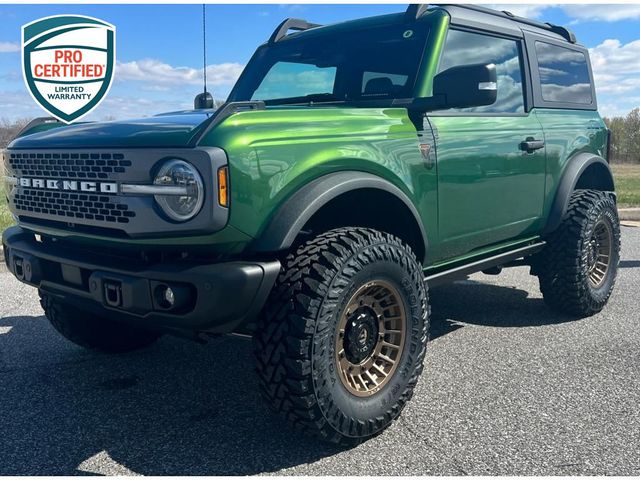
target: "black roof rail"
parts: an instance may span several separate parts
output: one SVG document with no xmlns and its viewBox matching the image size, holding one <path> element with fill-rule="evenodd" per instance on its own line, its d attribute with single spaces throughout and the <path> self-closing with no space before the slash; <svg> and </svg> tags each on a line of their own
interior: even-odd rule
<svg viewBox="0 0 640 480">
<path fill-rule="evenodd" d="M 549 23 L 545 23 L 549 28 L 551 32 L 558 34 L 564 38 L 569 42 L 573 44 L 577 43 L 577 39 L 574 33 L 569 29 L 565 27 Z"/>
<path fill-rule="evenodd" d="M 549 23 L 545 23 L 514 15 L 513 13 L 506 11 L 499 11 L 477 5 L 463 4 L 436 4 L 435 7 L 444 7 L 449 6 L 468 9 L 487 14 L 508 19 L 514 21 L 531 26 L 553 32 L 561 36 L 570 43 L 576 43 L 577 39 L 572 31 L 565 27 Z M 414 16 L 417 20 L 427 9 L 429 4 L 410 4 L 406 12 L 406 16 Z"/>
<path fill-rule="evenodd" d="M 268 43 L 274 43 L 279 41 L 284 38 L 287 34 L 289 30 L 304 31 L 313 28 L 319 27 L 322 25 L 307 22 L 306 20 L 293 18 L 288 18 L 281 22 L 278 26 L 274 31 L 269 39 Z"/>
<path fill-rule="evenodd" d="M 408 20 L 417 20 L 425 13 L 429 6 L 429 4 L 409 4 L 405 14 Z"/>
</svg>

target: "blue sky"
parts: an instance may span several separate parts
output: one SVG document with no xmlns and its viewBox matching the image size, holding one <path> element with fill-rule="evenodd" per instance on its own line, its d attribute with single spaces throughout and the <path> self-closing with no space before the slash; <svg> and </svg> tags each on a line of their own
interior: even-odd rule
<svg viewBox="0 0 640 480">
<path fill-rule="evenodd" d="M 70 13 L 98 17 L 115 25 L 117 29 L 117 64 L 115 80 L 108 97 L 87 119 L 123 118 L 146 115 L 191 107 L 194 95 L 201 91 L 202 63 L 201 32 L 201 5 L 0 5 L 0 118 L 11 119 L 44 115 L 28 94 L 22 80 L 19 49 L 20 29 L 23 24 L 45 16 Z M 571 27 L 581 43 L 590 48 L 596 80 L 600 110 L 603 115 L 621 115 L 640 105 L 640 4 L 610 5 L 522 5 L 494 5 L 521 15 Z M 207 5 L 208 53 L 208 72 L 210 88 L 217 98 L 224 98 L 257 45 L 265 41 L 279 22 L 286 17 L 301 17 L 313 22 L 326 24 L 366 16 L 402 11 L 406 5 L 395 4 L 385 5 L 212 5 Z"/>
</svg>

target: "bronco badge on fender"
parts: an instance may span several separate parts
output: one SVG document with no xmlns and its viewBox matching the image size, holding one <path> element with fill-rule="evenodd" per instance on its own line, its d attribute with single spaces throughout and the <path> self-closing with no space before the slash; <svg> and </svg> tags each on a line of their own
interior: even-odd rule
<svg viewBox="0 0 640 480">
<path fill-rule="evenodd" d="M 34 99 L 44 110 L 65 123 L 70 123 L 91 112 L 105 97 L 112 83 L 115 60 L 115 27 L 101 20 L 84 16 L 59 15 L 44 18 L 22 26 L 22 62 L 24 79 L 29 91 Z"/>
</svg>

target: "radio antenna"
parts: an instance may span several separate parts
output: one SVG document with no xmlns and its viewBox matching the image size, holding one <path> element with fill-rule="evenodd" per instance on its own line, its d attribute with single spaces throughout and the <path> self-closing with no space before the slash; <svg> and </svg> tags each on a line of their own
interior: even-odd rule
<svg viewBox="0 0 640 480">
<path fill-rule="evenodd" d="M 204 91 L 196 96 L 194 100 L 194 109 L 209 109 L 214 107 L 214 102 L 213 97 L 207 90 L 207 65 L 206 42 L 206 4 L 202 4 L 202 21 L 203 43 L 203 83 Z"/>
<path fill-rule="evenodd" d="M 207 93 L 207 66 L 206 43 L 206 4 L 202 4 L 202 19 L 203 41 L 203 61 L 204 83 L 204 93 Z"/>
</svg>

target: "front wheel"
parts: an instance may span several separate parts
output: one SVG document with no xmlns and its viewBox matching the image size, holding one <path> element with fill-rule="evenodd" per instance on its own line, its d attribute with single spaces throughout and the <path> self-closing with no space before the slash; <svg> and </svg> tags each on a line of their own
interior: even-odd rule
<svg viewBox="0 0 640 480">
<path fill-rule="evenodd" d="M 606 304 L 612 292 L 617 274 L 620 250 L 620 228 L 615 201 L 610 193 L 591 190 L 576 190 L 571 196 L 569 206 L 560 226 L 547 240 L 547 246 L 539 255 L 539 278 L 540 288 L 546 303 L 555 310 L 578 317 L 585 317 L 600 312 Z"/>
<path fill-rule="evenodd" d="M 304 244 L 288 256 L 254 336 L 257 367 L 261 388 L 268 402 L 292 424 L 303 431 L 308 431 L 334 443 L 353 444 L 378 433 L 391 424 L 409 400 L 422 369 L 428 330 L 428 310 L 427 291 L 421 267 L 410 248 L 391 235 L 365 228 L 340 228 L 323 234 Z"/>
</svg>

